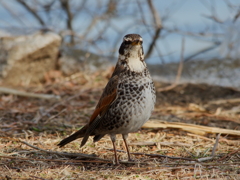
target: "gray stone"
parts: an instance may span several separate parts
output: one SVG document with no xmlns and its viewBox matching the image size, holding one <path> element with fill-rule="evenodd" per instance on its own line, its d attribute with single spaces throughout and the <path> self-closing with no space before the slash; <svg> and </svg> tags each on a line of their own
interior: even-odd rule
<svg viewBox="0 0 240 180">
<path fill-rule="evenodd" d="M 7 36 L 3 37 L 0 37 L 0 80 L 3 84 L 16 85 L 26 85 L 39 83 L 43 81 L 45 73 L 56 69 L 59 52 L 59 48 L 61 43 L 61 37 L 55 33 L 49 32 L 43 33 L 42 31 L 37 33 L 25 36 L 11 37 Z"/>
</svg>

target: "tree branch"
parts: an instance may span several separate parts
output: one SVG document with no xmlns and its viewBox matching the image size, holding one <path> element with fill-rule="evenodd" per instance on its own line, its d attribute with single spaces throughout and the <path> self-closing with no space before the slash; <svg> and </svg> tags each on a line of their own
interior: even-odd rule
<svg viewBox="0 0 240 180">
<path fill-rule="evenodd" d="M 186 62 L 190 60 L 196 56 L 203 53 L 207 52 L 216 48 L 222 43 L 219 42 L 217 43 L 216 43 L 212 46 L 204 48 L 193 54 L 184 59 L 185 63 Z"/>
<path fill-rule="evenodd" d="M 183 37 L 181 45 L 182 46 L 181 49 L 182 47 L 181 51 L 181 55 L 178 69 L 177 74 L 175 80 L 175 84 L 178 84 L 179 82 L 179 80 L 181 76 L 183 68 L 184 58 L 184 53 L 185 45 L 185 41 L 184 37 Z"/>
<path fill-rule="evenodd" d="M 148 5 L 152 13 L 153 18 L 155 26 L 155 32 L 151 42 L 148 50 L 147 51 L 145 58 L 147 59 L 151 54 L 153 50 L 154 45 L 155 47 L 156 42 L 160 35 L 160 33 L 162 29 L 162 23 L 160 17 L 158 13 L 154 7 L 152 1 L 153 0 L 148 0 L 147 3 L 148 1 Z"/>
<path fill-rule="evenodd" d="M 240 9 L 234 17 L 233 22 L 234 24 L 236 21 L 240 16 Z"/>
<path fill-rule="evenodd" d="M 38 15 L 36 11 L 25 2 L 27 1 L 22 0 L 18 0 L 16 1 L 20 4 L 29 12 L 35 17 L 42 26 L 45 26 L 46 25 L 42 18 Z"/>
<path fill-rule="evenodd" d="M 69 0 L 61 0 L 60 3 L 61 1 L 61 5 L 66 14 L 68 18 L 67 19 L 67 28 L 72 32 L 74 32 L 73 29 L 72 25 L 73 15 L 71 12 L 69 4 Z M 71 44 L 74 44 L 74 37 L 73 35 L 69 36 L 71 37 L 71 41 L 70 39 Z"/>
</svg>

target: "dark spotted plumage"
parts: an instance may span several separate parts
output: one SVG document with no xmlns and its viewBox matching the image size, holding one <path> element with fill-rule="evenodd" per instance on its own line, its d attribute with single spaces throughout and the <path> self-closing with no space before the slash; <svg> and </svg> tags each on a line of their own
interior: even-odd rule
<svg viewBox="0 0 240 180">
<path fill-rule="evenodd" d="M 77 132 L 63 140 L 58 145 L 61 147 L 75 139 L 83 137 L 81 144 L 82 147 L 90 136 L 94 136 L 94 142 L 100 140 L 104 135 L 109 134 L 113 143 L 116 164 L 119 164 L 117 156 L 115 144 L 116 134 L 122 134 L 125 143 L 127 148 L 128 158 L 130 161 L 130 155 L 126 139 L 127 139 L 128 133 L 136 131 L 148 120 L 154 107 L 156 95 L 153 82 L 146 65 L 144 61 L 144 55 L 142 45 L 142 39 L 140 35 L 136 34 L 128 34 L 123 39 L 123 41 L 119 50 L 119 58 L 111 78 L 105 88 L 97 106 L 90 119 L 90 122 Z"/>
</svg>

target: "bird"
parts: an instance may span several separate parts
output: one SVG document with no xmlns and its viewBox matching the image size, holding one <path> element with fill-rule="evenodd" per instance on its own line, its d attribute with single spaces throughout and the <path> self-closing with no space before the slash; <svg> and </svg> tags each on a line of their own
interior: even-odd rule
<svg viewBox="0 0 240 180">
<path fill-rule="evenodd" d="M 132 161 L 130 154 L 127 140 L 128 136 L 128 133 L 135 132 L 140 129 L 145 122 L 149 120 L 155 105 L 156 100 L 155 87 L 147 66 L 144 60 L 143 39 L 139 34 L 128 34 L 123 37 L 123 41 L 119 49 L 119 57 L 112 75 L 103 91 L 99 101 L 88 123 L 79 130 L 61 141 L 57 146 L 61 147 L 79 138 L 83 138 L 80 147 L 84 146 L 90 136 L 94 136 L 93 141 L 96 142 L 98 141 L 107 134 L 110 136 L 113 145 L 115 164 L 119 164 L 119 160 L 117 154 L 115 142 L 116 142 L 116 134 L 121 134 L 127 151 L 128 161 Z"/>
</svg>

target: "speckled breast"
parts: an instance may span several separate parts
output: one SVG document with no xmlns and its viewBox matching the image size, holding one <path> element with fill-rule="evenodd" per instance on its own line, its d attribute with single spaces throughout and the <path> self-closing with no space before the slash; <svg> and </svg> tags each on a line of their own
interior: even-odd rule
<svg viewBox="0 0 240 180">
<path fill-rule="evenodd" d="M 142 73 L 138 73 L 129 71 L 124 72 L 121 76 L 121 80 L 118 85 L 117 98 L 113 103 L 109 109 L 104 116 L 99 128 L 98 128 L 102 133 L 111 134 L 112 131 L 115 134 L 123 134 L 136 131 L 148 120 L 151 115 L 152 110 L 154 109 L 155 99 L 156 98 L 155 93 L 154 85 L 147 69 L 145 69 Z"/>
</svg>

